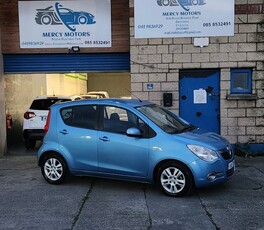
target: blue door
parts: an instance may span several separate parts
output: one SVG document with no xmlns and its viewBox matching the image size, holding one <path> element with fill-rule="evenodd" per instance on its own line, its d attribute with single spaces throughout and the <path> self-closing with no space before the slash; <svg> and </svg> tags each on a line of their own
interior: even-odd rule
<svg viewBox="0 0 264 230">
<path fill-rule="evenodd" d="M 218 133 L 220 133 L 220 75 L 218 70 L 193 70 L 189 71 L 180 71 L 179 90 L 179 94 L 180 116 L 187 121 L 192 124 L 206 130 Z"/>
</svg>

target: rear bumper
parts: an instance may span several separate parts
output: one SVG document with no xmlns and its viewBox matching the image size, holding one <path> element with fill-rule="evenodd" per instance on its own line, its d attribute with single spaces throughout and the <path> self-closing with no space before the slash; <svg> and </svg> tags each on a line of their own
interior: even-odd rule
<svg viewBox="0 0 264 230">
<path fill-rule="evenodd" d="M 23 130 L 23 136 L 24 140 L 42 140 L 44 136 L 44 130 L 42 129 L 27 129 Z"/>
</svg>

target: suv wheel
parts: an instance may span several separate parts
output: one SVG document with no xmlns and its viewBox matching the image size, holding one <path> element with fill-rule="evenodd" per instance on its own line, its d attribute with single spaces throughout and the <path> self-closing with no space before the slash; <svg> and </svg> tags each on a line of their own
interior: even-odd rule
<svg viewBox="0 0 264 230">
<path fill-rule="evenodd" d="M 166 194 L 170 196 L 179 197 L 187 194 L 190 193 L 193 187 L 193 179 L 192 175 L 190 171 L 187 167 L 182 164 L 178 162 L 168 162 L 164 164 L 159 168 L 157 176 L 158 176 L 157 181 L 162 191 Z"/>
<path fill-rule="evenodd" d="M 25 144 L 26 149 L 34 149 L 36 144 L 36 140 L 27 140 L 26 139 Z"/>
<path fill-rule="evenodd" d="M 43 161 L 41 165 L 41 171 L 43 176 L 46 181 L 52 184 L 59 184 L 63 182 L 68 171 L 67 166 L 63 158 L 56 154 L 51 154 L 53 155 L 48 155 Z"/>
</svg>

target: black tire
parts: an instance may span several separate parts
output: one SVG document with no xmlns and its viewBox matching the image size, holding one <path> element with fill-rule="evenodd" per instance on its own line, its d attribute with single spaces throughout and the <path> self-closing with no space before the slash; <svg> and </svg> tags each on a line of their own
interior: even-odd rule
<svg viewBox="0 0 264 230">
<path fill-rule="evenodd" d="M 25 148 L 28 149 L 34 149 L 36 145 L 36 140 L 26 140 L 25 143 Z"/>
<path fill-rule="evenodd" d="M 193 187 L 193 178 L 192 174 L 188 168 L 186 166 L 179 162 L 168 162 L 164 164 L 158 169 L 157 178 L 157 182 L 160 188 L 166 195 L 176 197 L 180 197 L 188 194 L 192 191 Z"/>
<path fill-rule="evenodd" d="M 64 180 L 68 172 L 67 164 L 66 164 L 64 159 L 57 154 L 53 153 L 55 154 L 51 154 L 45 157 L 41 164 L 41 171 L 43 176 L 46 181 L 52 184 L 61 184 Z"/>
</svg>

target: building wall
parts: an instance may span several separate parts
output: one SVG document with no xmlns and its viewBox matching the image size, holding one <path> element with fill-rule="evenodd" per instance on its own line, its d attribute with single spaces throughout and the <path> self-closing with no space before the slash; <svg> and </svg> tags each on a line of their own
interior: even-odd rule
<svg viewBox="0 0 264 230">
<path fill-rule="evenodd" d="M 185 69 L 220 69 L 221 73 L 221 81 L 220 85 L 221 89 L 221 134 L 233 143 L 245 143 L 249 142 L 264 143 L 264 52 L 264 31 L 263 0 L 235 0 L 235 36 L 229 37 L 210 37 L 209 42 L 209 46 L 201 48 L 193 46 L 193 38 L 170 38 L 148 39 L 135 39 L 134 34 L 134 0 L 130 0 L 130 42 L 131 64 L 131 90 L 133 94 L 139 98 L 154 101 L 162 105 L 162 94 L 165 92 L 173 92 L 173 105 L 171 109 L 179 114 L 179 70 Z M 230 93 L 230 68 L 253 68 L 252 93 L 257 95 L 257 99 L 253 100 L 237 99 L 227 100 L 227 97 Z M 153 83 L 153 89 L 148 91 L 147 87 L 147 83 Z"/>
<path fill-rule="evenodd" d="M 5 76 L 5 98 L 6 108 L 12 116 L 13 122 L 12 128 L 9 132 L 8 139 L 8 145 L 11 146 L 17 144 L 22 143 L 22 138 L 23 116 L 27 110 L 32 102 L 33 98 L 39 95 L 44 95 L 46 87 L 46 79 L 45 74 L 33 74 L 35 75 L 27 74 L 10 74 Z"/>
<path fill-rule="evenodd" d="M 4 86 L 5 82 L 4 84 L 3 64 L 3 58 L 1 54 L 1 42 L 0 45 L 0 157 L 1 157 L 5 154 L 6 150 L 6 122 L 5 105 L 5 101 Z M 0 28 L 0 35 L 1 33 L 1 26 Z"/>
<path fill-rule="evenodd" d="M 45 91 L 47 95 L 63 95 L 68 96 L 76 94 L 83 94 L 87 93 L 87 74 L 75 73 L 68 73 L 64 74 L 47 74 L 46 77 L 47 86 L 46 91 Z"/>
<path fill-rule="evenodd" d="M 130 74 L 128 73 L 89 73 L 88 76 L 88 91 L 107 91 L 110 97 L 115 98 L 126 97 L 130 97 L 131 95 L 130 82 Z"/>
<path fill-rule="evenodd" d="M 8 144 L 11 145 L 18 144 L 22 143 L 23 137 L 22 139 L 23 117 L 24 114 L 30 106 L 34 98 L 41 95 L 60 95 L 69 96 L 73 94 L 87 93 L 87 81 L 85 80 L 80 81 L 77 73 L 72 73 L 70 74 L 51 74 L 13 74 L 5 75 L 5 90 L 2 91 L 5 92 L 5 107 L 9 112 L 12 116 L 13 120 L 13 125 L 11 129 L 8 134 Z"/>
</svg>

